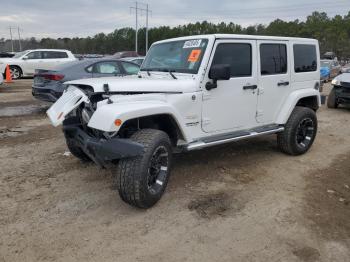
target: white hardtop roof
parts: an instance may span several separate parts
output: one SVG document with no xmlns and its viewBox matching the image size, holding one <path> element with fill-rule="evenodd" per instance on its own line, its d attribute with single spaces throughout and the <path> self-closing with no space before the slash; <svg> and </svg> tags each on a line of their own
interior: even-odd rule
<svg viewBox="0 0 350 262">
<path fill-rule="evenodd" d="M 69 50 L 63 49 L 27 49 L 29 50 L 24 50 L 24 52 L 33 51 L 61 51 L 70 52 Z"/>
<path fill-rule="evenodd" d="M 211 34 L 207 35 L 198 35 L 181 37 L 163 40 L 155 43 L 159 43 L 171 41 L 177 41 L 189 39 L 189 40 L 194 39 L 201 39 L 205 38 L 212 39 L 239 39 L 258 40 L 262 40 L 283 41 L 295 41 L 310 42 L 317 43 L 318 41 L 319 40 L 308 38 L 287 37 L 271 36 L 250 35 L 236 34 Z"/>
</svg>

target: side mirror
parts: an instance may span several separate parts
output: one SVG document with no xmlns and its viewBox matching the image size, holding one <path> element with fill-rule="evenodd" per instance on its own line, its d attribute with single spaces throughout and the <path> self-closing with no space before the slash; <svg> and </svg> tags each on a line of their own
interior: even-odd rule
<svg viewBox="0 0 350 262">
<path fill-rule="evenodd" d="M 231 77 L 231 68 L 229 64 L 218 64 L 212 66 L 209 72 L 209 78 L 213 80 L 212 84 L 211 82 L 206 83 L 206 89 L 209 90 L 216 88 L 217 88 L 217 81 L 220 80 L 229 80 Z"/>
</svg>

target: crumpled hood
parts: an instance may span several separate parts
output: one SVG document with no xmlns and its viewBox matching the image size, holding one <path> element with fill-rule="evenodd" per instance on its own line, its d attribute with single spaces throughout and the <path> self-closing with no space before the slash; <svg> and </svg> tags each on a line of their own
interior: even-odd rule
<svg viewBox="0 0 350 262">
<path fill-rule="evenodd" d="M 116 77 L 100 78 L 84 79 L 71 81 L 64 83 L 67 85 L 84 85 L 93 87 L 95 92 L 104 92 L 103 84 L 108 84 L 110 92 L 150 92 L 173 93 L 180 93 L 195 92 L 198 86 L 195 79 L 178 79 L 156 78 L 140 78 L 133 76 L 126 77 Z"/>
<path fill-rule="evenodd" d="M 350 73 L 345 73 L 338 75 L 335 79 L 340 81 L 341 82 L 345 82 L 350 83 Z"/>
</svg>

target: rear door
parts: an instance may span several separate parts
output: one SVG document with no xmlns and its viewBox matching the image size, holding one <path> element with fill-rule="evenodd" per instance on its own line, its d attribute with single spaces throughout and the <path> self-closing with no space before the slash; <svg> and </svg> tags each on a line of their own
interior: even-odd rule
<svg viewBox="0 0 350 262">
<path fill-rule="evenodd" d="M 256 119 L 259 123 L 266 124 L 273 124 L 283 104 L 291 91 L 290 76 L 290 58 L 291 56 L 288 41 L 264 41 L 258 41 L 258 48 L 259 52 L 258 59 L 259 63 L 258 70 L 258 80 L 259 84 L 258 95 L 258 103 L 256 115 Z"/>
</svg>

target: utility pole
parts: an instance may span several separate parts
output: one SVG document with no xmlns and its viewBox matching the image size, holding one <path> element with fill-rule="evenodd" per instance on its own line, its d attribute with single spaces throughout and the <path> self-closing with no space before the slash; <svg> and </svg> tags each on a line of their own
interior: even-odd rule
<svg viewBox="0 0 350 262">
<path fill-rule="evenodd" d="M 20 28 L 18 26 L 17 31 L 18 29 L 18 34 L 19 48 L 20 53 L 22 51 L 21 40 L 20 32 Z"/>
<path fill-rule="evenodd" d="M 142 14 L 142 12 L 146 12 L 146 51 L 147 53 L 148 49 L 148 36 L 149 18 L 149 14 L 153 11 L 149 10 L 149 6 L 150 5 L 137 2 L 135 2 L 135 7 L 130 7 L 131 10 L 135 10 L 135 12 L 136 18 L 135 16 L 136 21 L 136 25 L 135 30 L 136 30 L 135 35 L 135 51 L 138 52 L 138 15 L 139 13 Z M 140 8 L 140 4 L 141 5 L 145 6 L 145 8 Z"/>
<path fill-rule="evenodd" d="M 13 53 L 14 51 L 13 39 L 12 34 L 12 27 L 9 27 L 10 33 L 11 45 L 11 49 Z"/>
</svg>

